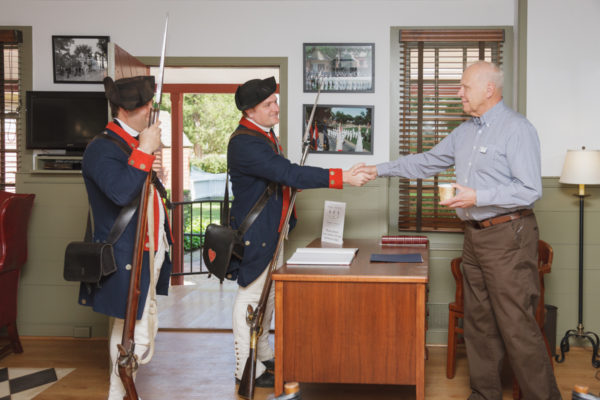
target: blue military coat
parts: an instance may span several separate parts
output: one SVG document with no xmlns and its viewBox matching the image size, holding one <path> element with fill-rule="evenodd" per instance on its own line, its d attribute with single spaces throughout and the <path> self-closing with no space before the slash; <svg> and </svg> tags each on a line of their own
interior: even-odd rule
<svg viewBox="0 0 600 400">
<path fill-rule="evenodd" d="M 231 226 L 237 229 L 270 182 L 280 183 L 275 194 L 271 196 L 265 207 L 244 236 L 245 249 L 242 262 L 233 258 L 228 273 L 232 279 L 237 279 L 239 285 L 244 287 L 251 283 L 265 270 L 274 254 L 279 236 L 278 230 L 282 214 L 283 202 L 282 185 L 303 189 L 313 188 L 342 187 L 341 170 L 295 165 L 272 149 L 265 134 L 263 138 L 240 133 L 231 139 L 228 146 L 227 159 L 234 198 L 231 210 Z M 265 133 L 243 118 L 238 130 L 254 127 L 257 132 Z M 292 217 L 290 224 L 290 231 L 295 224 L 296 219 Z M 339 181 L 332 182 L 332 175 Z"/>
<path fill-rule="evenodd" d="M 87 146 L 82 163 L 82 172 L 91 208 L 94 224 L 93 240 L 100 242 L 106 239 L 122 207 L 127 205 L 140 194 L 153 156 L 146 155 L 149 166 L 141 164 L 145 170 L 139 168 L 137 157 L 145 157 L 135 149 L 130 158 L 116 143 L 105 139 L 96 139 Z M 99 287 L 92 287 L 90 292 L 88 286 L 82 283 L 79 295 L 79 304 L 90 306 L 96 311 L 114 317 L 125 318 L 131 271 L 127 266 L 132 263 L 138 212 L 137 210 L 119 239 L 113 246 L 117 267 L 116 272 L 102 279 Z M 148 255 L 147 250 L 144 254 L 140 286 L 141 292 L 138 306 L 137 319 L 141 318 L 148 292 L 150 279 Z M 167 253 L 156 286 L 158 294 L 168 294 L 169 281 L 172 265 Z M 131 142 L 137 142 L 115 123 L 108 123 L 107 134 L 124 141 L 114 130 L 118 130 L 129 138 Z M 170 230 L 165 217 L 165 232 L 169 235 Z"/>
</svg>

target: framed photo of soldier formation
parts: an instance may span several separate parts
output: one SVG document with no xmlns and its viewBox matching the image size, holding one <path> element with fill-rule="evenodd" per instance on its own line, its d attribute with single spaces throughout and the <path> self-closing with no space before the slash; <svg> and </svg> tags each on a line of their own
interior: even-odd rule
<svg viewBox="0 0 600 400">
<path fill-rule="evenodd" d="M 108 62 L 107 53 L 107 47 L 109 40 L 109 36 L 52 36 L 53 66 L 54 83 L 88 83 L 97 84 L 102 82 L 107 73 Z"/>
<path fill-rule="evenodd" d="M 346 154 L 373 154 L 373 120 L 374 106 L 352 105 L 317 105 L 312 123 L 309 130 L 310 140 L 309 153 Z M 303 136 L 311 113 L 313 104 L 303 104 Z"/>
<path fill-rule="evenodd" d="M 304 92 L 316 92 L 320 83 L 322 93 L 374 93 L 374 57 L 375 47 L 374 43 L 303 43 L 303 84 Z"/>
</svg>

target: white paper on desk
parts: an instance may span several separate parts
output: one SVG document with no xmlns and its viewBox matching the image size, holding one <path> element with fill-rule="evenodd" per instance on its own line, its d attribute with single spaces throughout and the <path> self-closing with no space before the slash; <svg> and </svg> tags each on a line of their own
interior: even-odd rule
<svg viewBox="0 0 600 400">
<path fill-rule="evenodd" d="M 343 244 L 343 235 L 346 203 L 342 202 L 329 201 L 325 201 L 324 206 L 324 214 L 322 231 L 321 242 L 339 244 Z"/>
<path fill-rule="evenodd" d="M 358 249 L 359 248 L 308 248 L 298 248 L 292 256 L 287 262 L 287 264 L 306 265 L 350 265 Z"/>
</svg>

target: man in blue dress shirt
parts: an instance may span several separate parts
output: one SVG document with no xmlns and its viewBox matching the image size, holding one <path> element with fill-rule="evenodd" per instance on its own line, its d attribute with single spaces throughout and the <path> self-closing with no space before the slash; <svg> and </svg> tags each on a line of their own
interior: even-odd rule
<svg viewBox="0 0 600 400">
<path fill-rule="evenodd" d="M 500 376 L 503 359 L 506 353 L 526 399 L 561 399 L 542 335 L 534 316 L 540 293 L 537 265 L 538 229 L 532 208 L 534 203 L 542 194 L 539 139 L 536 130 L 526 118 L 506 106 L 502 98 L 503 74 L 497 66 L 480 60 L 463 71 L 459 93 L 465 112 L 473 117 L 463 123 L 428 152 L 406 156 L 393 161 L 362 168 L 373 178 L 377 176 L 400 176 L 413 179 L 430 177 L 455 165 L 457 195 L 439 204 L 456 209 L 457 216 L 466 222 L 463 249 L 464 297 L 465 305 L 464 332 L 472 392 L 468 400 L 499 400 L 503 397 Z"/>
</svg>

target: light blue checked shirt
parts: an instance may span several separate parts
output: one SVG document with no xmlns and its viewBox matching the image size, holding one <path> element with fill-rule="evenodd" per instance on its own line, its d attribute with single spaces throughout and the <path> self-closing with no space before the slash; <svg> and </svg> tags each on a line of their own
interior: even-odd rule
<svg viewBox="0 0 600 400">
<path fill-rule="evenodd" d="M 467 120 L 428 152 L 404 156 L 394 161 L 378 164 L 376 168 L 379 176 L 400 176 L 413 179 L 430 177 L 454 165 L 457 183 L 475 189 L 477 197 L 476 204 L 470 208 L 456 208 L 459 219 L 479 221 L 523 208 L 532 208 L 534 203 L 542 196 L 540 145 L 536 130 L 526 118 L 508 107 L 501 101 L 483 115 Z"/>
</svg>

